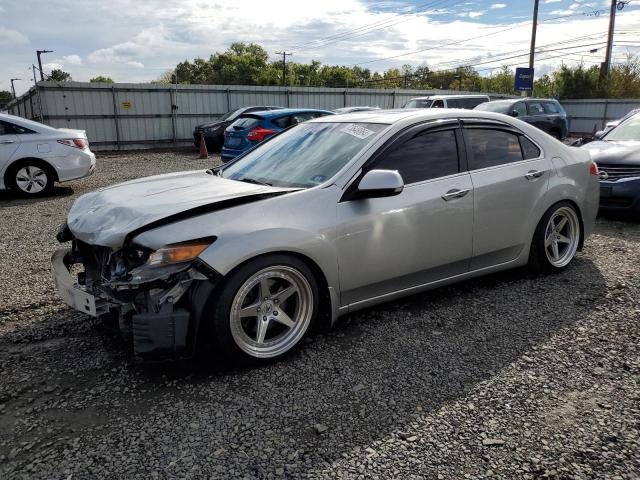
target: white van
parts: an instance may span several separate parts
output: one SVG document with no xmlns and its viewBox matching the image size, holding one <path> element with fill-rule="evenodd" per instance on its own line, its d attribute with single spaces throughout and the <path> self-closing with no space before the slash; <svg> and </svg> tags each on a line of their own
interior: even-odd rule
<svg viewBox="0 0 640 480">
<path fill-rule="evenodd" d="M 413 98 L 402 107 L 405 108 L 452 108 L 473 109 L 478 105 L 482 103 L 489 102 L 490 98 L 486 95 L 431 95 L 429 96 Z"/>
</svg>

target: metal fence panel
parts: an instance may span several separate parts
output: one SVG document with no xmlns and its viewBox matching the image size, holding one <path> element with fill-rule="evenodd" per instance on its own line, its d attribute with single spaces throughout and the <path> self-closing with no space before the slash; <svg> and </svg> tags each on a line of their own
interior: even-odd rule
<svg viewBox="0 0 640 480">
<path fill-rule="evenodd" d="M 631 110 L 636 108 L 640 108 L 640 99 L 589 99 L 587 100 L 565 100 L 560 102 L 567 112 L 569 119 L 569 129 L 571 133 L 576 134 L 590 133 L 594 130 L 602 130 L 607 122 L 621 118 Z"/>
<path fill-rule="evenodd" d="M 8 105 L 9 113 L 42 121 L 55 127 L 85 129 L 94 150 L 106 150 L 160 147 L 192 144 L 194 126 L 217 118 L 229 110 L 251 105 L 268 105 L 305 108 L 334 109 L 346 106 L 377 106 L 381 108 L 400 108 L 412 97 L 434 94 L 459 94 L 478 93 L 440 90 L 371 89 L 349 88 L 254 86 L 130 84 L 126 83 L 110 84 L 39 82 L 34 88 Z M 573 114 L 573 126 L 590 131 L 594 125 L 587 127 L 593 116 L 602 119 L 602 107 L 591 100 L 581 106 L 572 101 L 564 107 Z M 640 101 L 609 102 L 607 116 L 617 118 L 630 108 L 630 102 L 640 105 Z M 491 98 L 502 98 L 510 96 L 495 94 Z M 42 113 L 38 107 L 42 100 Z"/>
</svg>

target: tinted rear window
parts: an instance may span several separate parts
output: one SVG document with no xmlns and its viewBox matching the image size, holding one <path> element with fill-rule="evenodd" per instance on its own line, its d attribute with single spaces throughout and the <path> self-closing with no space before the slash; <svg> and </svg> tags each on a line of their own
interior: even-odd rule
<svg viewBox="0 0 640 480">
<path fill-rule="evenodd" d="M 251 128 L 259 123 L 260 123 L 261 120 L 257 118 L 253 117 L 241 117 L 232 124 L 232 127 L 236 129 L 244 129 Z"/>
<path fill-rule="evenodd" d="M 479 104 L 474 108 L 477 110 L 486 111 L 498 113 L 506 113 L 510 111 L 513 104 L 512 103 L 498 102 L 487 102 Z"/>
</svg>

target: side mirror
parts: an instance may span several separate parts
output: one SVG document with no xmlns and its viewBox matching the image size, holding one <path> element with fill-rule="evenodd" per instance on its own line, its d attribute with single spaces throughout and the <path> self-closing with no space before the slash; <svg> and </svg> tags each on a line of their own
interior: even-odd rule
<svg viewBox="0 0 640 480">
<path fill-rule="evenodd" d="M 392 196 L 400 194 L 404 188 L 404 183 L 402 178 L 398 171 L 388 170 L 370 170 L 363 176 L 358 185 L 358 198 L 376 198 Z"/>
<path fill-rule="evenodd" d="M 512 117 L 518 117 L 518 115 L 519 115 L 517 110 L 512 110 L 511 113 L 510 113 Z"/>
<path fill-rule="evenodd" d="M 606 131 L 601 130 L 600 131 L 596 131 L 594 135 L 594 139 L 600 140 L 598 139 L 600 139 L 604 136 L 605 132 Z"/>
</svg>

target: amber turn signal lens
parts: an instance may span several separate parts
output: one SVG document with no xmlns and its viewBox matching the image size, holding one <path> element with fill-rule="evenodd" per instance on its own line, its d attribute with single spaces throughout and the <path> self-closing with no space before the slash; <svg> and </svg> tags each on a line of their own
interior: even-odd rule
<svg viewBox="0 0 640 480">
<path fill-rule="evenodd" d="M 178 263 L 194 259 L 208 247 L 212 242 L 209 238 L 205 241 L 189 242 L 171 245 L 161 248 L 151 254 L 147 263 L 151 265 L 156 265 L 170 263 Z"/>
</svg>

